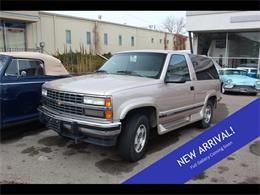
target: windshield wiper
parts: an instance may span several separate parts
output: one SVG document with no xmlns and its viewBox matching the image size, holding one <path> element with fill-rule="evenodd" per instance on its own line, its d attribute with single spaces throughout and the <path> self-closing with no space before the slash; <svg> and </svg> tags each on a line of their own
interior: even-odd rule
<svg viewBox="0 0 260 195">
<path fill-rule="evenodd" d="M 125 70 L 126 71 L 117 71 L 117 73 L 121 74 L 130 75 L 142 77 L 144 77 L 144 76 L 137 73 L 133 71 L 129 71 Z"/>
<path fill-rule="evenodd" d="M 96 73 L 109 73 L 105 70 L 97 70 Z"/>
</svg>

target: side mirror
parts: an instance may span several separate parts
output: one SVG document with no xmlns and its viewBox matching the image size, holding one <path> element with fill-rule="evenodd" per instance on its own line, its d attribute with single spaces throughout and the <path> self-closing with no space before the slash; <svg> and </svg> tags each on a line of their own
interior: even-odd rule
<svg viewBox="0 0 260 195">
<path fill-rule="evenodd" d="M 166 76 L 165 83 L 185 83 L 186 82 L 186 78 L 182 76 L 178 75 L 173 75 L 169 76 Z"/>
</svg>

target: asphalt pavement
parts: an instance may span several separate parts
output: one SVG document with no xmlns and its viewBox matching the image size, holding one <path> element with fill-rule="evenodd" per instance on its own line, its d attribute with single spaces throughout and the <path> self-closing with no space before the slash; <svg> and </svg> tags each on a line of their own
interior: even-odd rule
<svg viewBox="0 0 260 195">
<path fill-rule="evenodd" d="M 28 183 L 32 184 L 37 183 L 73 184 L 100 183 L 121 183 L 127 179 L 153 163 L 204 131 L 193 125 L 190 125 L 164 135 L 155 138 L 150 141 L 148 152 L 144 159 L 134 163 L 130 163 L 123 160 L 119 157 L 114 147 L 107 148 L 84 143 L 79 143 L 75 144 L 74 141 L 61 137 L 53 131 L 36 122 L 31 124 L 19 126 L 7 130 L 1 134 L 0 155 L 0 183 Z M 253 141 L 241 149 L 194 178 L 187 183 L 215 183 L 219 184 L 232 183 L 256 183 L 260 184 L 260 138 Z M 254 96 L 229 94 L 230 95 L 224 95 L 214 114 L 213 125 L 252 101 L 258 96 Z"/>
</svg>

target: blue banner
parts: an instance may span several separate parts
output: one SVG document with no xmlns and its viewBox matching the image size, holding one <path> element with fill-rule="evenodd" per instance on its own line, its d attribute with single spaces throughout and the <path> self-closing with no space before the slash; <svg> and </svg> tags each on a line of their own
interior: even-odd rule
<svg viewBox="0 0 260 195">
<path fill-rule="evenodd" d="M 260 136 L 260 98 L 257 99 L 209 129 L 199 135 L 166 156 L 124 182 L 126 184 L 183 184 L 202 172 L 220 161 L 249 143 Z"/>
</svg>

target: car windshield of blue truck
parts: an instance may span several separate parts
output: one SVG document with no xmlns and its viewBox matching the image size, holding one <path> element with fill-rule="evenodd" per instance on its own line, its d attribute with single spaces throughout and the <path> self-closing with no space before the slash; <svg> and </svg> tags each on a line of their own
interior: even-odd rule
<svg viewBox="0 0 260 195">
<path fill-rule="evenodd" d="M 223 75 L 245 75 L 246 76 L 247 75 L 247 71 L 243 70 L 224 70 L 223 73 Z"/>
<path fill-rule="evenodd" d="M 117 54 L 111 57 L 97 72 L 101 72 L 111 74 L 125 75 L 138 76 L 152 78 L 159 78 L 166 58 L 166 54 L 162 53 L 142 52 L 130 52 L 128 53 L 123 53 Z"/>
<path fill-rule="evenodd" d="M 0 72 L 2 69 L 8 61 L 9 57 L 9 56 L 4 55 L 0 55 Z"/>
</svg>

